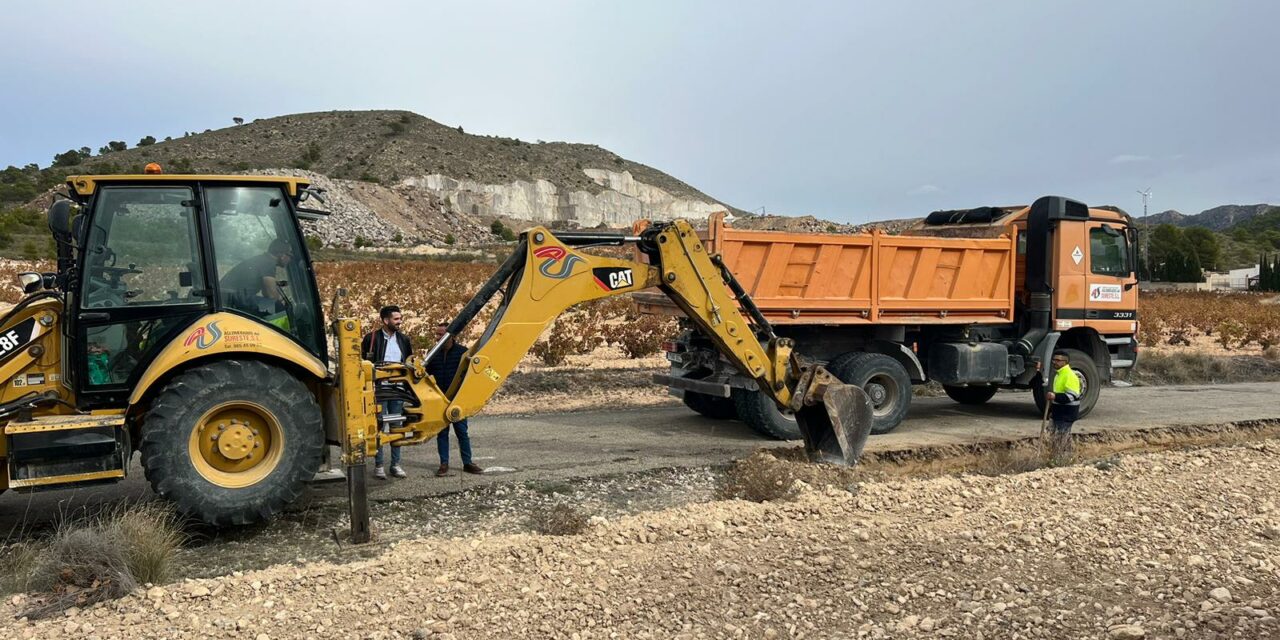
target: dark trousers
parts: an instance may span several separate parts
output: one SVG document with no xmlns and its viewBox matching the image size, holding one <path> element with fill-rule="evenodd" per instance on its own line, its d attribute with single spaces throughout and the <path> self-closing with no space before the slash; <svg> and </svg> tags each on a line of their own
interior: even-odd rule
<svg viewBox="0 0 1280 640">
<path fill-rule="evenodd" d="M 1053 417 L 1050 436 L 1053 454 L 1057 458 L 1068 459 L 1073 456 L 1074 449 L 1071 431 L 1075 420 L 1065 420 Z"/>
<path fill-rule="evenodd" d="M 467 465 L 472 463 L 472 453 L 468 430 L 467 419 L 454 423 L 442 430 L 437 437 L 438 451 L 441 465 L 449 465 L 449 432 L 451 427 L 457 437 L 460 454 L 463 464 Z"/>
</svg>

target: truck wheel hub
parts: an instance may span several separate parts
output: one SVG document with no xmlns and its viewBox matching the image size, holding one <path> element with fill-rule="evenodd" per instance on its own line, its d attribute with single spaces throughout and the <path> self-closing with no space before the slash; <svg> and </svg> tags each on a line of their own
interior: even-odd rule
<svg viewBox="0 0 1280 640">
<path fill-rule="evenodd" d="M 872 403 L 877 405 L 883 403 L 888 395 L 887 391 L 883 385 L 878 383 L 871 383 L 866 386 L 865 390 L 872 402 Z"/>
</svg>

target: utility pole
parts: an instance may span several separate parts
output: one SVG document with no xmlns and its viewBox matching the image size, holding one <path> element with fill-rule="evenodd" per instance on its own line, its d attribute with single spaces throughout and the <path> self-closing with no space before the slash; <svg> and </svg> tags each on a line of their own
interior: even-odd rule
<svg viewBox="0 0 1280 640">
<path fill-rule="evenodd" d="M 1152 191 L 1150 187 L 1146 189 L 1136 191 L 1142 196 L 1143 206 L 1143 229 L 1141 230 L 1142 236 L 1142 260 L 1146 261 L 1148 270 L 1152 269 L 1149 253 L 1149 242 L 1150 230 L 1149 223 L 1146 219 L 1148 215 L 1148 204 Z M 1148 278 L 1152 277 L 1148 272 Z"/>
</svg>

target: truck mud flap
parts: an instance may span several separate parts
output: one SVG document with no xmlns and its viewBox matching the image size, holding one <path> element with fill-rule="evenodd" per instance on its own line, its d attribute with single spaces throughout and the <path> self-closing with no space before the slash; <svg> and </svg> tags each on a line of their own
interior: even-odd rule
<svg viewBox="0 0 1280 640">
<path fill-rule="evenodd" d="M 850 466 L 856 465 L 864 449 L 872 428 L 873 412 L 870 399 L 862 388 L 844 383 L 819 365 L 803 372 L 793 396 L 792 405 L 805 446 L 806 453 L 810 461 Z"/>
</svg>

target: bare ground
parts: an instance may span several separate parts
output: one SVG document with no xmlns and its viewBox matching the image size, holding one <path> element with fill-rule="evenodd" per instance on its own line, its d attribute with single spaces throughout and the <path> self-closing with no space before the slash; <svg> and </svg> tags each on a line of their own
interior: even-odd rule
<svg viewBox="0 0 1280 640">
<path fill-rule="evenodd" d="M 561 537 L 473 532 L 466 538 L 431 537 L 399 543 L 378 558 L 288 566 L 169 585 L 53 621 L 7 623 L 6 637 L 243 637 L 256 638 L 567 637 L 797 637 L 1132 638 L 1136 637 L 1257 638 L 1280 637 L 1280 519 L 1273 479 L 1280 470 L 1280 441 L 1266 440 L 1236 446 L 1124 456 L 1099 465 L 1054 468 L 1013 475 L 851 481 L 846 472 L 781 460 L 772 464 L 802 466 L 809 482 L 795 485 L 797 498 L 776 502 L 717 501 L 633 515 L 597 518 L 583 535 Z M 3 604 L 4 614 L 16 615 L 31 603 L 21 596 Z"/>
</svg>

